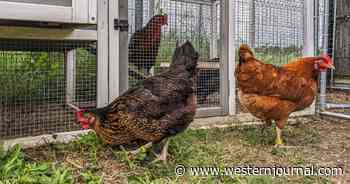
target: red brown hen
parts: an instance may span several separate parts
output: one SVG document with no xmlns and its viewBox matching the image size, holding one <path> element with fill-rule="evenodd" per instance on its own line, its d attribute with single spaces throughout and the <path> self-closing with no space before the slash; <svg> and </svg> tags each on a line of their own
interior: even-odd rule
<svg viewBox="0 0 350 184">
<path fill-rule="evenodd" d="M 314 101 L 317 91 L 317 81 L 320 71 L 324 71 L 330 68 L 334 68 L 331 60 L 327 55 L 316 57 L 311 57 L 297 58 L 281 67 L 277 67 L 270 64 L 266 64 L 256 59 L 251 49 L 246 45 L 241 45 L 239 52 L 239 64 L 235 73 L 238 84 L 239 92 L 239 98 L 242 105 L 252 114 L 258 118 L 263 120 L 267 125 L 271 125 L 272 120 L 276 121 L 276 133 L 277 131 L 276 145 L 282 145 L 281 130 L 285 125 L 290 114 L 296 111 L 302 110 L 310 106 Z"/>
</svg>

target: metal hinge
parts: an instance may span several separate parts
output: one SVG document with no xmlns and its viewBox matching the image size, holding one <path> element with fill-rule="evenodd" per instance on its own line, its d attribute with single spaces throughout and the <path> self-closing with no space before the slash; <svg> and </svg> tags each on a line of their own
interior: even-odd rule
<svg viewBox="0 0 350 184">
<path fill-rule="evenodd" d="M 114 19 L 114 26 L 115 30 L 126 31 L 128 31 L 129 23 L 128 25 L 128 20 L 126 20 Z"/>
</svg>

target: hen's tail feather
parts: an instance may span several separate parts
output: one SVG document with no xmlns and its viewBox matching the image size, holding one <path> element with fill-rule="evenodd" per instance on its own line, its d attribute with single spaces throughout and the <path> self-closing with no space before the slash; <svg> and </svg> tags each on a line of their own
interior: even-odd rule
<svg viewBox="0 0 350 184">
<path fill-rule="evenodd" d="M 246 44 L 241 44 L 239 50 L 239 64 L 241 64 L 247 60 L 249 58 L 254 57 L 254 54 L 250 47 Z"/>
</svg>

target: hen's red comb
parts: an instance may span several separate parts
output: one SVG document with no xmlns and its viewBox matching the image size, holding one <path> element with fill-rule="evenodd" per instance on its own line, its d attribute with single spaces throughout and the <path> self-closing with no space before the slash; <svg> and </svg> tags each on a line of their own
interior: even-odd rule
<svg viewBox="0 0 350 184">
<path fill-rule="evenodd" d="M 88 118 L 84 117 L 85 110 L 80 110 L 76 112 L 75 115 L 77 122 L 80 123 L 83 129 L 88 129 L 89 127 L 89 122 Z"/>
<path fill-rule="evenodd" d="M 325 63 L 329 64 L 333 64 L 333 60 L 332 59 L 328 54 L 325 53 L 320 56 L 323 57 L 325 62 Z"/>
</svg>

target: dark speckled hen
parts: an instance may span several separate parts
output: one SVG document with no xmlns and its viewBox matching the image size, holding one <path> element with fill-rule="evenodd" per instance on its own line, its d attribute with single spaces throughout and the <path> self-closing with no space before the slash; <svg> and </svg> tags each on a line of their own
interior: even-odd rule
<svg viewBox="0 0 350 184">
<path fill-rule="evenodd" d="M 193 120 L 195 114 L 196 106 L 195 88 L 196 81 L 198 53 L 195 50 L 190 42 L 187 42 L 176 49 L 172 59 L 172 62 L 168 70 L 158 75 L 145 79 L 116 99 L 106 107 L 89 110 L 79 110 L 76 114 L 77 119 L 84 128 L 92 128 L 96 133 L 105 143 L 115 146 L 121 146 L 131 149 L 136 149 L 143 145 L 151 142 L 156 145 L 166 143 L 167 138 L 184 131 Z M 157 159 L 166 161 L 166 150 L 167 144 L 164 145 L 161 156 Z"/>
</svg>

